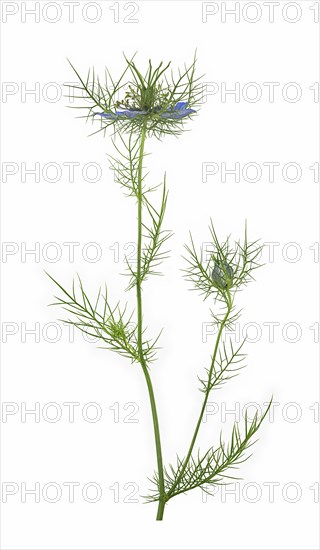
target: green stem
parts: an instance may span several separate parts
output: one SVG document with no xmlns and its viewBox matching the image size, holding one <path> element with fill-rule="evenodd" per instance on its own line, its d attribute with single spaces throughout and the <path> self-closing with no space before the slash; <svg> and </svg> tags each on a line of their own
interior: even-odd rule
<svg viewBox="0 0 320 550">
<path fill-rule="evenodd" d="M 147 364 L 146 363 L 143 351 L 143 325 L 141 275 L 142 241 L 142 200 L 143 196 L 142 187 L 142 172 L 143 166 L 144 148 L 146 137 L 146 126 L 144 125 L 142 129 L 139 155 L 137 199 L 138 197 L 138 228 L 137 251 L 137 265 L 136 280 L 137 302 L 137 325 L 138 347 L 139 359 L 146 381 L 150 400 L 153 422 L 157 461 L 158 471 L 159 495 L 159 502 L 156 520 L 162 520 L 163 516 L 166 499 L 164 484 L 163 464 L 159 424 L 155 399 L 153 388 Z"/>
<path fill-rule="evenodd" d="M 208 385 L 205 396 L 204 401 L 200 413 L 193 436 L 191 442 L 187 455 L 183 463 L 180 473 L 177 478 L 167 495 L 168 500 L 171 497 L 175 489 L 179 484 L 182 478 L 186 468 L 189 462 L 198 434 L 202 421 L 205 412 L 208 399 L 211 391 L 210 386 L 210 382 L 212 378 L 213 370 L 222 334 L 224 328 L 232 308 L 232 300 L 230 294 L 229 289 L 227 289 L 227 310 L 225 315 L 220 325 L 216 341 L 212 358 L 211 365 L 208 376 Z"/>
</svg>

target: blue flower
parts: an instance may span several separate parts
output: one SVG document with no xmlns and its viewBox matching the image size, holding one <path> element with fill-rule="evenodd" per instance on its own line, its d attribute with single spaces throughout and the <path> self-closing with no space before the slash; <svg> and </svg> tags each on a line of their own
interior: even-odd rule
<svg viewBox="0 0 320 550">
<path fill-rule="evenodd" d="M 160 117 L 166 119 L 180 119 L 185 117 L 191 114 L 196 112 L 195 110 L 188 108 L 187 107 L 187 102 L 177 102 L 173 109 L 169 109 L 168 108 L 166 112 L 160 114 Z"/>
<path fill-rule="evenodd" d="M 159 113 L 159 117 L 165 119 L 181 119 L 191 114 L 196 112 L 196 111 L 187 107 L 187 102 L 177 102 L 173 108 L 168 108 L 165 112 Z M 116 109 L 114 113 L 97 113 L 100 117 L 106 118 L 110 120 L 116 120 L 120 117 L 124 116 L 131 119 L 152 113 L 144 110 L 134 109 Z M 154 110 L 155 114 L 156 112 L 162 109 L 158 107 Z"/>
</svg>

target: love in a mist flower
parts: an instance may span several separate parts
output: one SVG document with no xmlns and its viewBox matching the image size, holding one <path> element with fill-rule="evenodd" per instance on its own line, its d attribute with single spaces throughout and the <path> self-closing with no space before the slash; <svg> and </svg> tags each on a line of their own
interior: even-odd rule
<svg viewBox="0 0 320 550">
<path fill-rule="evenodd" d="M 157 107 L 149 111 L 137 109 L 116 109 L 114 113 L 96 113 L 100 116 L 112 120 L 116 120 L 121 117 L 124 117 L 132 119 L 139 117 L 149 116 L 153 116 L 155 115 L 163 119 L 173 119 L 178 120 L 197 112 L 194 109 L 188 108 L 188 103 L 181 101 L 175 104 L 173 108 L 168 108 L 164 111 L 161 110 L 161 107 Z"/>
<path fill-rule="evenodd" d="M 195 73 L 196 57 L 189 66 L 186 65 L 175 74 L 170 68 L 170 61 L 166 65 L 161 61 L 156 67 L 150 60 L 145 71 L 140 71 L 134 62 L 134 55 L 130 60 L 125 56 L 126 67 L 118 79 L 114 78 L 106 68 L 104 78 L 98 78 L 94 69 L 89 70 L 86 78 L 82 78 L 73 66 L 75 72 L 81 85 L 70 85 L 76 92 L 75 97 L 85 100 L 85 104 L 74 108 L 88 109 L 88 113 L 84 117 L 92 122 L 100 120 L 100 128 L 94 131 L 91 135 L 101 132 L 105 135 L 108 128 L 113 129 L 114 134 L 123 134 L 139 135 L 142 131 L 149 137 L 154 137 L 161 139 L 166 135 L 179 135 L 185 130 L 184 125 L 201 107 L 203 95 L 203 86 Z"/>
</svg>

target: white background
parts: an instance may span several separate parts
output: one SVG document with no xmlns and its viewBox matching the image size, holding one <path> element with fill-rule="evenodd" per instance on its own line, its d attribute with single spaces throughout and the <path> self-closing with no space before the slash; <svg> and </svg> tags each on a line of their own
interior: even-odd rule
<svg viewBox="0 0 320 550">
<path fill-rule="evenodd" d="M 217 12 L 204 19 L 202 2 L 137 2 L 136 22 L 123 22 L 134 7 L 125 2 L 74 2 L 74 22 L 69 22 L 69 9 L 65 2 L 2 2 L 2 31 L 3 129 L 5 137 L 1 159 L 16 171 L 3 182 L 2 237 L 5 254 L 2 259 L 3 285 L 3 334 L 2 401 L 13 404 L 14 414 L 2 419 L 2 483 L 11 482 L 15 491 L 2 506 L 2 548 L 9 550 L 82 549 L 314 549 L 319 547 L 317 490 L 318 438 L 318 402 L 317 331 L 311 328 L 317 320 L 318 223 L 318 185 L 310 168 L 318 159 L 318 104 L 310 87 L 318 80 L 318 26 L 313 2 L 276 3 L 273 24 L 265 2 L 238 2 L 239 20 L 223 11 L 235 8 L 235 2 L 214 2 L 206 9 Z M 191 61 L 197 47 L 198 70 L 217 92 L 210 96 L 182 138 L 148 142 L 150 182 L 158 183 L 166 170 L 169 189 L 169 204 L 165 226 L 174 231 L 170 258 L 164 265 L 165 276 L 145 283 L 145 318 L 151 335 L 164 326 L 159 359 L 152 369 L 162 432 L 164 458 L 166 465 L 185 453 L 201 403 L 197 379 L 209 361 L 214 338 L 202 339 L 202 325 L 210 320 L 209 309 L 181 278 L 183 246 L 191 229 L 197 243 L 209 241 L 208 223 L 211 216 L 220 238 L 241 236 L 247 218 L 250 237 L 268 243 L 264 251 L 264 267 L 238 300 L 244 310 L 240 331 L 251 325 L 247 346 L 248 368 L 211 398 L 220 410 L 203 424 L 200 441 L 203 451 L 218 441 L 221 426 L 226 438 L 235 415 L 223 411 L 254 402 L 262 405 L 274 394 L 274 421 L 265 421 L 251 459 L 241 467 L 240 497 L 220 491 L 203 503 L 200 490 L 171 500 L 162 523 L 155 522 L 156 505 L 141 505 L 156 463 L 148 399 L 141 370 L 114 354 L 98 349 L 77 333 L 71 343 L 67 328 L 57 321 L 63 311 L 46 307 L 55 289 L 43 272 L 47 270 L 69 289 L 75 272 L 79 272 L 91 297 L 106 280 L 114 303 L 120 298 L 134 306 L 134 295 L 124 295 L 123 258 L 126 244 L 135 241 L 135 206 L 114 183 L 105 154 L 113 152 L 110 140 L 99 135 L 87 139 L 91 129 L 68 108 L 68 98 L 61 97 L 62 83 L 75 80 L 65 58 L 69 57 L 82 75 L 93 64 L 99 74 L 106 64 L 117 75 L 123 68 L 122 51 L 129 56 L 138 50 L 137 63 L 143 68 L 150 57 L 154 62 L 172 60 L 175 68 Z M 257 183 L 242 175 L 239 183 L 230 174 L 223 183 L 220 173 L 202 182 L 202 166 L 204 162 L 243 166 L 252 161 L 262 166 L 262 176 Z M 80 494 L 84 486 L 91 482 L 101 486 L 102 498 L 94 504 Z M 89 402 L 97 403 L 103 412 L 100 421 L 88 422 L 81 413 Z M 286 181 L 281 169 L 290 161 L 302 167 L 300 181 Z M 94 183 L 81 172 L 88 162 L 101 166 L 101 178 Z M 86 244 L 92 242 L 102 247 L 102 258 L 96 262 L 88 261 Z M 40 483 L 40 503 L 30 493 L 23 504 L 23 483 L 30 489 Z M 61 499 L 53 503 L 54 491 L 42 492 L 48 482 L 62 489 Z M 128 403 L 136 404 L 135 423 L 124 422 Z M 55 411 L 45 406 L 53 401 L 63 414 L 56 423 L 47 420 Z M 40 408 L 40 421 L 33 415 L 22 416 L 23 406 Z M 78 483 L 73 504 L 69 502 L 66 482 Z M 136 484 L 138 502 L 123 502 L 132 490 L 126 483 Z M 270 183 L 265 162 L 277 162 L 274 181 Z M 78 403 L 73 424 L 69 419 L 66 402 Z M 23 170 L 40 163 L 40 181 Z M 223 95 L 223 87 L 232 88 L 239 82 L 240 96 Z M 66 242 L 77 243 L 74 262 L 69 260 Z M 55 167 L 46 172 L 47 162 L 60 166 L 61 178 L 54 183 Z M 70 182 L 66 163 L 76 162 L 74 182 Z M 276 82 L 274 102 L 270 100 L 266 82 Z M 24 256 L 23 249 L 37 246 L 41 252 Z M 119 403 L 119 422 L 114 422 L 113 404 Z M 267 323 L 276 323 L 273 340 L 270 336 Z M 298 88 L 303 92 L 299 101 L 290 101 Z M 38 10 L 39 15 L 24 15 L 25 8 Z M 260 88 L 262 95 L 256 102 L 249 101 Z M 274 499 L 269 498 L 270 482 L 275 484 Z M 24 331 L 33 328 L 41 332 L 39 337 Z M 114 502 L 116 484 L 119 488 L 119 502 Z M 62 257 L 50 262 L 57 250 Z M 36 89 L 36 94 L 25 94 L 26 89 Z M 119 7 L 119 23 L 114 18 Z"/>
</svg>

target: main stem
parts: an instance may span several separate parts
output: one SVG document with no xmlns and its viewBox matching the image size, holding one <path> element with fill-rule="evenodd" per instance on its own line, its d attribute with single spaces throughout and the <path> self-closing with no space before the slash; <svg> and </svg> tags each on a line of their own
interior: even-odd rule
<svg viewBox="0 0 320 550">
<path fill-rule="evenodd" d="M 153 422 L 156 451 L 158 471 L 159 497 L 159 502 L 156 520 L 162 520 L 163 516 L 166 499 L 165 495 L 164 482 L 163 465 L 160 434 L 159 424 L 154 392 L 147 364 L 146 363 L 143 351 L 143 325 L 141 275 L 142 239 L 142 200 L 143 196 L 142 189 L 142 175 L 144 151 L 146 136 L 146 126 L 143 125 L 140 144 L 138 172 L 138 187 L 137 191 L 138 205 L 138 226 L 137 249 L 137 265 L 136 280 L 137 302 L 137 325 L 138 345 L 139 359 L 146 380 L 150 401 Z"/>
<path fill-rule="evenodd" d="M 182 478 L 186 468 L 189 462 L 198 434 L 202 421 L 206 408 L 207 403 L 210 393 L 210 382 L 212 378 L 213 370 L 222 334 L 224 328 L 231 310 L 232 308 L 232 301 L 229 290 L 227 288 L 227 310 L 225 315 L 222 321 L 218 332 L 213 354 L 212 359 L 211 365 L 208 376 L 208 387 L 206 391 L 205 397 L 195 429 L 188 452 L 181 468 L 180 473 L 175 482 L 171 488 L 167 496 L 169 499 L 172 494 Z"/>
</svg>

